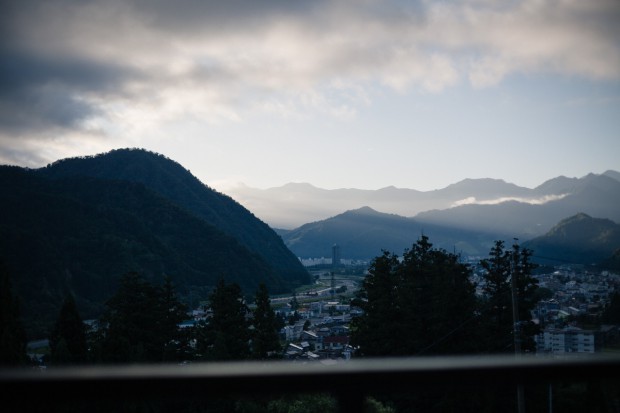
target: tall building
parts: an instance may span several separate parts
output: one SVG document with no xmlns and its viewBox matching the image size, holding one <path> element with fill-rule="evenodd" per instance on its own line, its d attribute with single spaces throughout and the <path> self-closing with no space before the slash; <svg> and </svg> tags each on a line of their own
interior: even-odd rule
<svg viewBox="0 0 620 413">
<path fill-rule="evenodd" d="M 332 248 L 332 265 L 333 267 L 340 266 L 341 264 L 341 258 L 340 249 L 339 245 L 335 244 L 334 244 Z"/>
</svg>

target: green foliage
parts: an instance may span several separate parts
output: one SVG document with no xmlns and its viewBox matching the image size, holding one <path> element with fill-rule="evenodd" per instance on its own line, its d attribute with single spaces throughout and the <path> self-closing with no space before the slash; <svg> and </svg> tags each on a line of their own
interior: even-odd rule
<svg viewBox="0 0 620 413">
<path fill-rule="evenodd" d="M 367 356 L 395 356 L 425 354 L 454 354 L 472 351 L 476 341 L 470 328 L 464 327 L 475 319 L 476 303 L 473 286 L 469 280 L 470 270 L 466 265 L 459 263 L 458 256 L 433 247 L 424 235 L 412 248 L 404 253 L 402 261 L 395 255 L 387 252 L 373 260 L 358 297 L 353 303 L 364 309 L 364 314 L 352 322 L 352 343 L 359 347 L 359 354 Z"/>
<path fill-rule="evenodd" d="M 77 309 L 73 295 L 68 295 L 65 300 L 61 308 L 60 313 L 49 338 L 50 351 L 50 359 L 53 364 L 77 364 L 86 362 L 88 355 L 88 349 L 86 337 L 86 329 Z"/>
<path fill-rule="evenodd" d="M 180 342 L 181 337 L 177 325 L 186 318 L 185 307 L 177 300 L 171 282 L 166 282 L 163 287 L 156 287 L 148 283 L 138 273 L 132 272 L 124 275 L 121 280 L 121 285 L 118 291 L 107 303 L 108 309 L 102 318 L 101 347 L 101 361 L 117 363 L 130 362 L 159 362 L 174 359 L 175 349 L 170 349 L 170 343 Z"/>
<path fill-rule="evenodd" d="M 26 352 L 26 335 L 21 323 L 17 299 L 13 296 L 9 274 L 1 261 L 0 263 L 0 366 L 16 366 L 26 364 L 28 360 Z"/>
<path fill-rule="evenodd" d="M 603 313 L 601 317 L 601 322 L 609 324 L 620 324 L 620 293 L 614 292 L 611 296 L 609 301 L 605 308 Z"/>
<path fill-rule="evenodd" d="M 268 290 L 264 284 L 260 284 L 259 288 L 256 293 L 256 307 L 253 312 L 252 352 L 252 358 L 257 359 L 263 359 L 272 358 L 281 350 L 275 313 L 270 303 Z"/>
<path fill-rule="evenodd" d="M 513 244 L 511 251 L 506 249 L 503 241 L 497 240 L 490 252 L 488 259 L 484 259 L 480 263 L 485 272 L 484 276 L 486 283 L 484 289 L 486 297 L 481 306 L 482 319 L 484 324 L 484 344 L 481 350 L 493 353 L 514 352 L 514 340 L 513 329 L 514 323 L 511 280 L 513 276 L 515 282 L 518 314 L 520 325 L 520 338 L 522 351 L 530 352 L 535 350 L 535 343 L 533 338 L 538 332 L 538 327 L 532 322 L 531 313 L 541 296 L 538 290 L 538 282 L 532 275 L 536 265 L 531 260 L 532 251 L 526 248 L 522 248 L 517 244 Z"/>
<path fill-rule="evenodd" d="M 198 326 L 198 350 L 206 360 L 216 360 L 220 361 L 249 359 L 250 354 L 249 344 L 251 335 L 247 318 L 249 310 L 243 300 L 241 288 L 235 283 L 228 284 L 221 278 L 209 298 L 209 307 L 212 313 L 206 324 Z"/>
</svg>

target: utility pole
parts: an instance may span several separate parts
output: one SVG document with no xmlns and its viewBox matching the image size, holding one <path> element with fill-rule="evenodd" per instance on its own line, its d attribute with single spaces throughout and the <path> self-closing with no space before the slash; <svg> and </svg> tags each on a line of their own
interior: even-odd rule
<svg viewBox="0 0 620 413">
<path fill-rule="evenodd" d="M 517 273 L 519 254 L 518 238 L 514 238 L 515 243 L 511 255 L 511 290 L 512 302 L 513 324 L 513 332 L 515 356 L 517 359 L 521 357 L 521 344 L 520 325 L 518 307 L 518 296 Z M 517 393 L 518 413 L 525 413 L 525 409 L 523 385 L 522 383 L 518 383 L 517 388 Z"/>
</svg>

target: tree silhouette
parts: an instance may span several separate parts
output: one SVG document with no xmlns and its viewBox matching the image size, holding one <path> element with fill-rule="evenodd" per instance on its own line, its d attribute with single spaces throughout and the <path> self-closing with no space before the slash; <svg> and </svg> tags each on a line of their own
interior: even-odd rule
<svg viewBox="0 0 620 413">
<path fill-rule="evenodd" d="M 267 288 L 264 283 L 261 283 L 256 293 L 256 307 L 253 312 L 253 320 L 252 349 L 252 357 L 256 359 L 264 359 L 272 357 L 281 349 L 279 339 L 275 313 L 271 306 Z"/>
<path fill-rule="evenodd" d="M 50 359 L 53 364 L 79 364 L 87 361 L 88 353 L 88 349 L 86 337 L 86 329 L 77 309 L 74 297 L 68 294 L 63 303 L 59 315 L 51 332 L 49 340 L 50 350 Z"/>
<path fill-rule="evenodd" d="M 0 365 L 7 366 L 12 366 L 23 365 L 27 363 L 28 359 L 26 351 L 26 335 L 20 320 L 18 301 L 12 294 L 11 289 L 11 285 L 8 272 L 3 263 L 0 261 Z"/>
<path fill-rule="evenodd" d="M 198 348 L 204 358 L 208 360 L 240 360 L 249 358 L 250 354 L 249 342 L 251 337 L 247 318 L 249 311 L 243 299 L 240 286 L 235 283 L 227 284 L 221 278 L 214 290 L 209 297 L 209 307 L 212 313 L 205 324 L 198 327 Z"/>
</svg>

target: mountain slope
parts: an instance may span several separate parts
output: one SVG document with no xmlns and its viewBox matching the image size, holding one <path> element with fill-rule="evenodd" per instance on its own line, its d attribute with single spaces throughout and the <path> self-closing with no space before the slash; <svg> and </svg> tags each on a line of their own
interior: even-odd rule
<svg viewBox="0 0 620 413">
<path fill-rule="evenodd" d="M 282 232 L 282 236 L 289 248 L 300 257 L 330 257 L 332 244 L 339 244 L 343 258 L 360 259 L 370 259 L 381 254 L 382 250 L 387 250 L 400 255 L 405 249 L 410 248 L 422 234 L 427 235 L 435 246 L 468 254 L 477 255 L 486 253 L 492 244 L 493 239 L 491 235 L 472 232 L 453 230 L 439 226 L 423 224 L 415 220 L 392 214 L 378 212 L 368 207 L 364 207 L 356 210 L 351 210 L 325 220 L 309 223 L 290 231 Z"/>
<path fill-rule="evenodd" d="M 138 149 L 122 149 L 91 157 L 63 159 L 36 172 L 51 178 L 60 178 L 79 176 L 119 180 L 140 183 L 236 239 L 243 245 L 266 260 L 280 277 L 290 280 L 294 284 L 309 282 L 308 274 L 297 259 L 286 247 L 279 236 L 267 225 L 230 197 L 215 191 L 205 185 L 179 164 L 161 155 Z"/>
<path fill-rule="evenodd" d="M 620 226 L 612 221 L 607 219 L 594 218 L 584 213 L 580 213 L 561 221 L 546 234 L 526 242 L 522 245 L 533 250 L 536 259 L 549 261 L 553 259 L 555 264 L 563 262 L 589 265 L 607 260 L 620 248 Z"/>
<path fill-rule="evenodd" d="M 478 230 L 497 233 L 502 236 L 513 238 L 530 239 L 544 234 L 562 219 L 582 212 L 592 216 L 608 218 L 620 223 L 620 182 L 608 176 L 591 174 L 579 179 L 559 178 L 548 181 L 536 189 L 540 194 L 547 194 L 548 198 L 546 202 L 536 203 L 513 201 L 490 204 L 469 204 L 448 209 L 423 212 L 414 217 L 419 221 L 431 224 L 438 224 L 470 230 Z"/>
<path fill-rule="evenodd" d="M 59 306 L 67 293 L 73 293 L 85 318 L 98 317 L 105 301 L 116 291 L 118 277 L 129 271 L 138 271 L 156 284 L 169 275 L 183 296 L 197 293 L 203 296 L 221 277 L 238 283 L 249 293 L 254 292 L 260 282 L 265 282 L 273 290 L 287 291 L 291 282 L 279 276 L 269 264 L 228 235 L 140 184 L 83 177 L 49 179 L 21 168 L 0 166 L 0 259 L 6 264 L 21 302 L 22 312 L 28 332 L 34 337 L 44 335 L 57 315 Z"/>
</svg>

